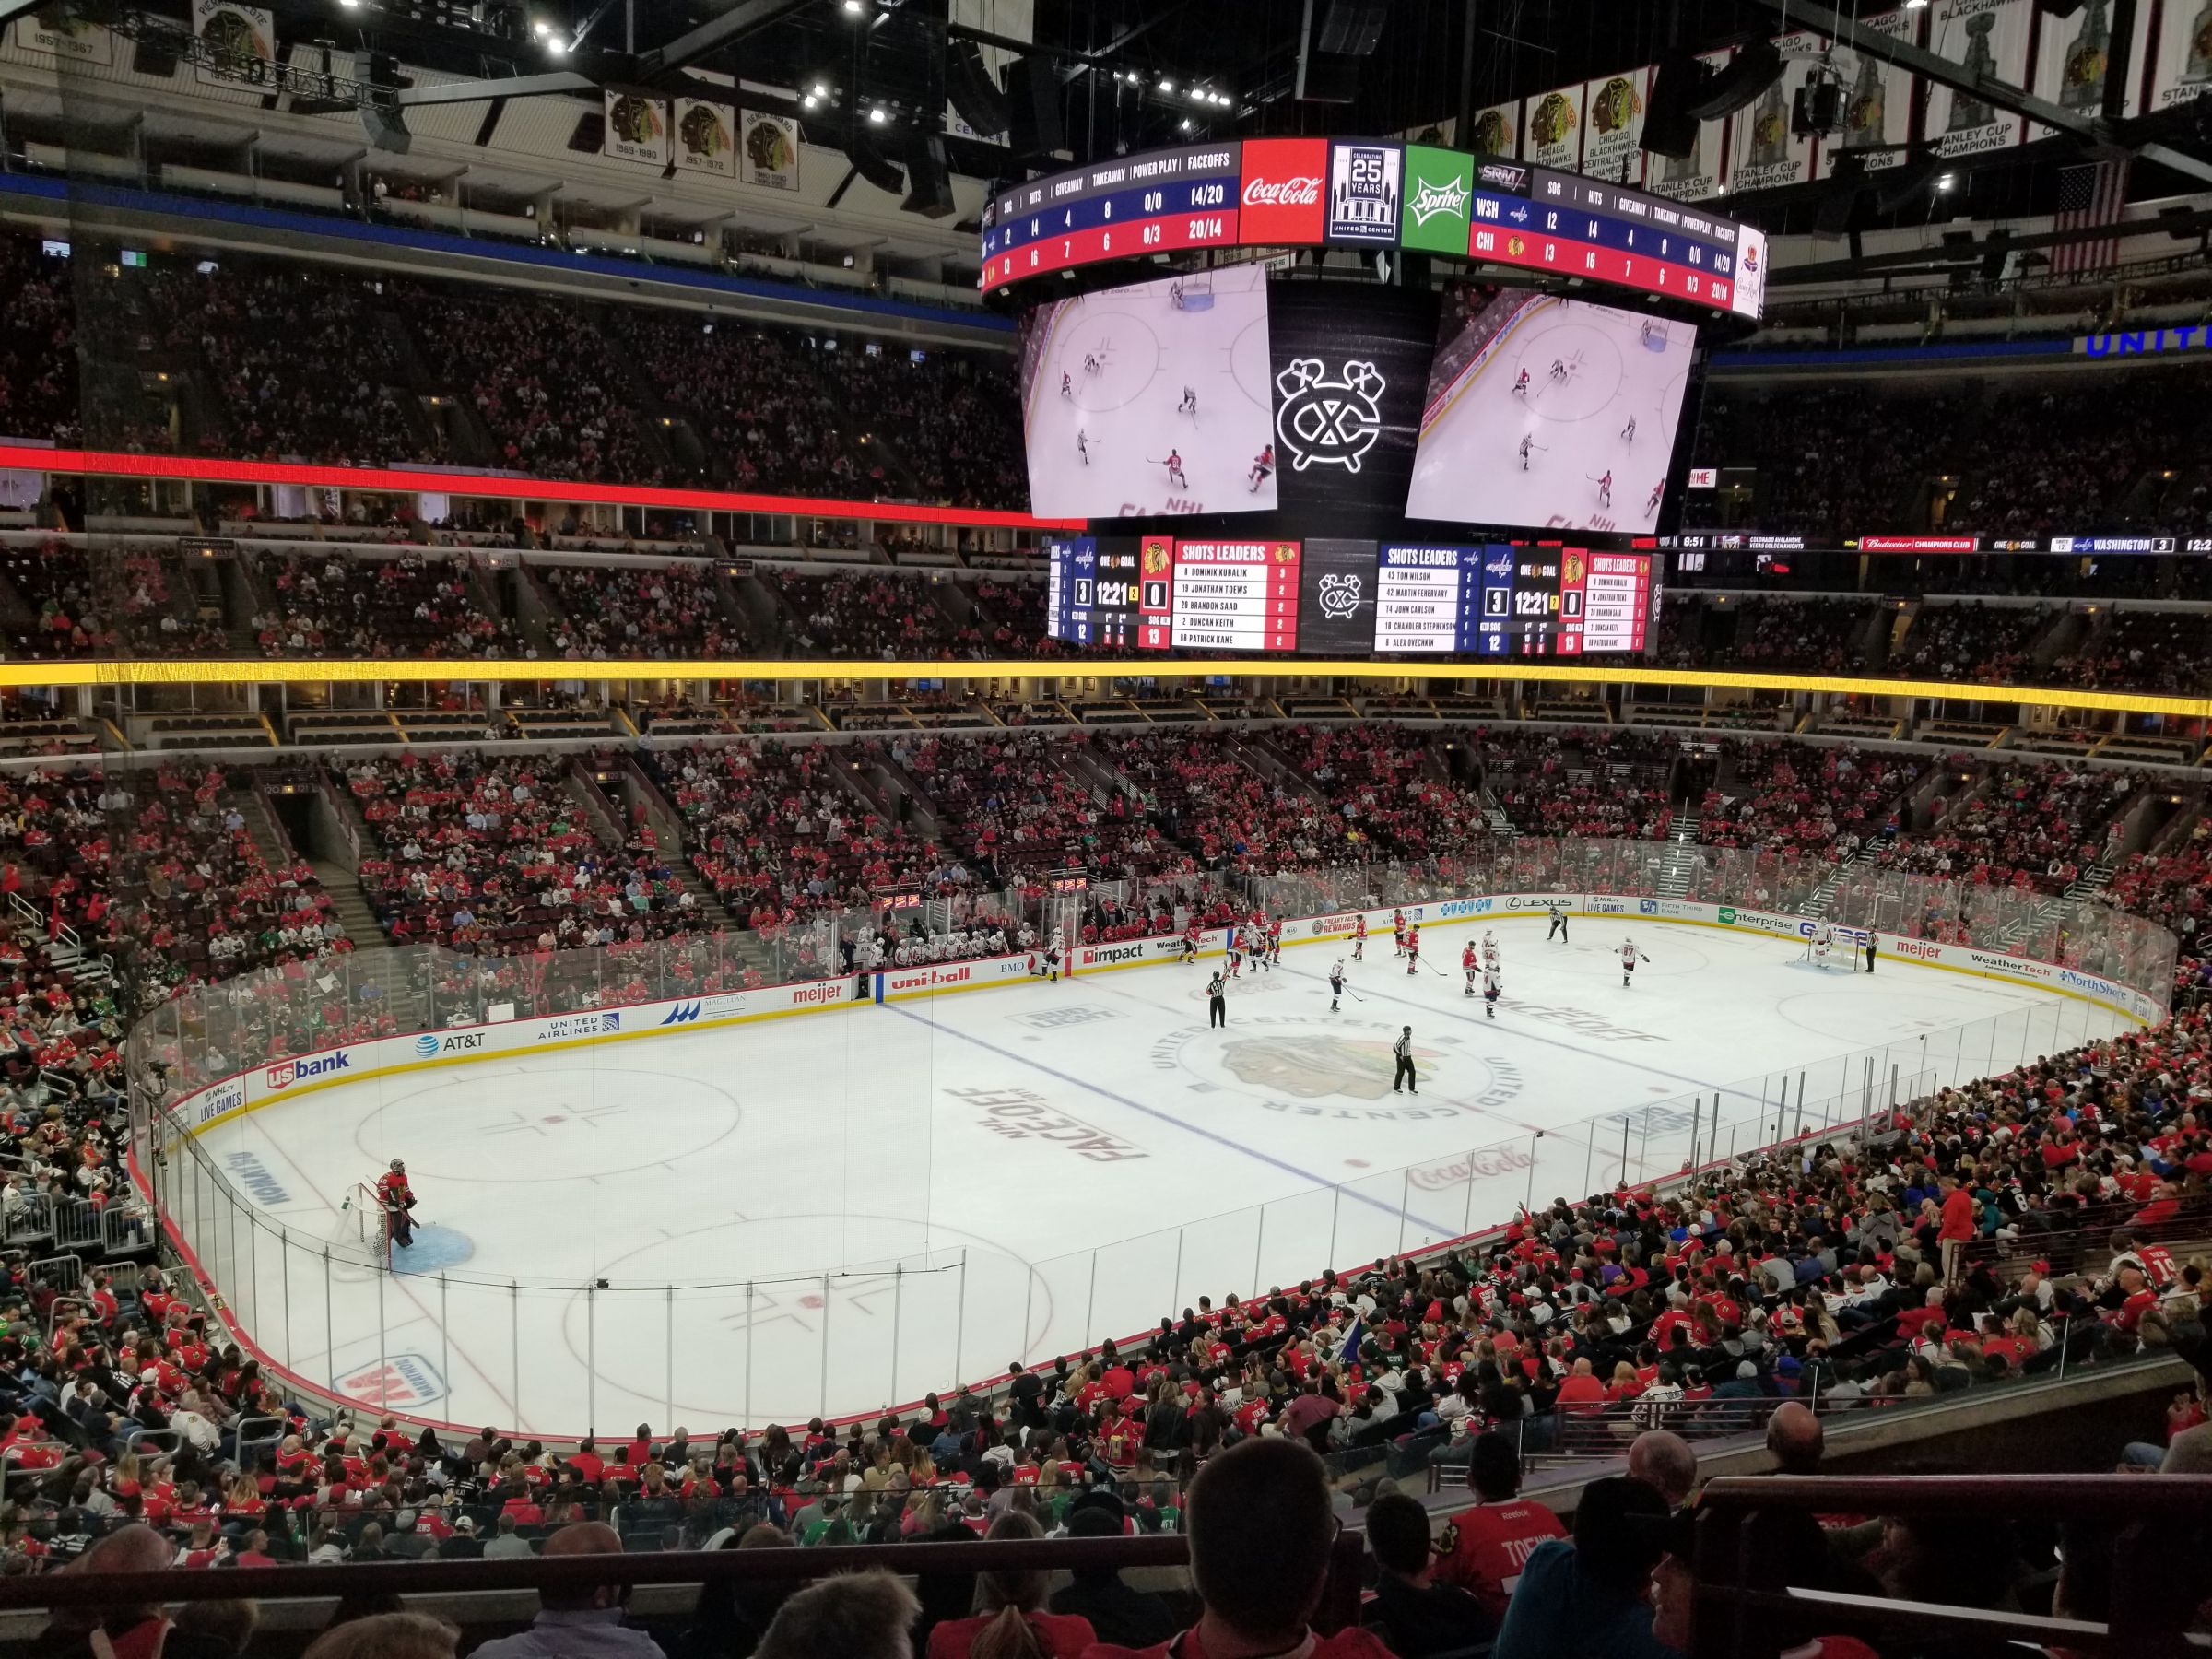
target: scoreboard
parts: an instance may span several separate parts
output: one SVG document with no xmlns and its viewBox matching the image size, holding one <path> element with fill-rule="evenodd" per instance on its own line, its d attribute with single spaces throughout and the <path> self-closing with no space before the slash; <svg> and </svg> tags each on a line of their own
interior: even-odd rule
<svg viewBox="0 0 2212 1659">
<path fill-rule="evenodd" d="M 1122 157 L 1008 187 L 985 203 L 981 283 L 986 292 L 1074 267 L 1196 248 L 1335 246 L 1407 249 L 1675 298 L 1709 311 L 1755 320 L 1762 310 L 1767 246 L 1759 229 L 1698 206 L 1609 182 L 1496 157 L 1385 140 L 1273 137 L 1182 147 Z"/>
<path fill-rule="evenodd" d="M 1046 595 L 1047 632 L 1070 644 L 1112 650 L 1238 654 L 1291 654 L 1300 649 L 1301 610 L 1310 606 L 1308 655 L 1324 639 L 1325 652 L 1505 657 L 1643 653 L 1656 641 L 1664 555 L 1651 551 L 1600 551 L 1551 542 L 1455 544 L 1316 543 L 1312 549 L 1320 578 L 1307 593 L 1305 546 L 1295 540 L 1189 540 L 1084 536 L 1050 538 Z"/>
<path fill-rule="evenodd" d="M 1047 631 L 1050 637 L 1076 644 L 1124 649 L 1135 643 L 1138 594 L 1138 558 L 1134 551 L 1100 551 L 1095 537 L 1082 536 L 1047 541 L 1048 567 L 1046 602 Z"/>
<path fill-rule="evenodd" d="M 1374 646 L 1377 652 L 1488 656 L 1527 655 L 1577 656 L 1590 653 L 1641 653 L 1654 638 L 1660 582 L 1653 553 L 1605 553 L 1553 543 L 1385 544 L 1378 550 Z"/>
<path fill-rule="evenodd" d="M 1300 593 L 1300 543 L 1294 541 L 1178 541 L 1174 547 L 1170 613 L 1172 646 L 1183 650 L 1287 653 L 1296 650 Z"/>
</svg>

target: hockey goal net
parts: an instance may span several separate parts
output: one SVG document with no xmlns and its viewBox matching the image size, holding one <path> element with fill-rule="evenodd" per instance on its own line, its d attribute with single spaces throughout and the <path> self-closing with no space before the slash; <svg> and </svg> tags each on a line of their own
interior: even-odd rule
<svg viewBox="0 0 2212 1659">
<path fill-rule="evenodd" d="M 371 1185 L 356 1182 L 341 1194 L 339 1218 L 330 1237 L 334 1245 L 352 1251 L 382 1266 L 389 1267 L 391 1255 L 390 1228 L 381 1201 Z"/>
<path fill-rule="evenodd" d="M 1825 942 L 1816 935 L 1806 937 L 1803 959 L 1813 964 L 1841 971 L 1858 972 L 1861 968 L 1863 941 L 1855 932 L 1838 926 Z"/>
</svg>

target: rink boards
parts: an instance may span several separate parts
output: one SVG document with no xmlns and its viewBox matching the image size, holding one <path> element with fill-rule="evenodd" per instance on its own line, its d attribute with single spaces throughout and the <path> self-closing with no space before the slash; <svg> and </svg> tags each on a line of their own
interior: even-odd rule
<svg viewBox="0 0 2212 1659">
<path fill-rule="evenodd" d="M 1035 982 L 1040 953 L 1025 953 L 663 1000 L 576 1013 L 513 1019 L 382 1039 L 288 1057 L 246 1069 L 180 1099 L 169 1114 L 170 1132 L 194 1135 L 262 1105 L 337 1085 L 430 1067 L 807 1014 L 820 1014 Z M 1553 904 L 1564 904 L 1571 921 L 1637 927 L 1689 925 L 1804 941 L 1819 924 L 1815 918 L 1705 902 L 1594 893 L 1503 893 L 1321 915 L 1283 923 L 1284 946 L 1349 941 L 1364 918 L 1371 941 L 1387 942 L 1394 912 L 1421 924 L 1467 924 L 1493 916 L 1541 917 Z M 1883 935 L 1877 946 L 1880 959 L 2024 985 L 2086 1001 L 2146 1025 L 2165 1018 L 2165 1006 L 2140 991 L 2070 967 L 1962 946 Z M 1182 957 L 1182 935 L 1077 947 L 1065 965 L 1067 977 L 1173 962 Z M 1228 930 L 1204 930 L 1199 956 L 1224 955 Z M 1835 925 L 1838 949 L 1865 945 L 1865 931 Z"/>
</svg>

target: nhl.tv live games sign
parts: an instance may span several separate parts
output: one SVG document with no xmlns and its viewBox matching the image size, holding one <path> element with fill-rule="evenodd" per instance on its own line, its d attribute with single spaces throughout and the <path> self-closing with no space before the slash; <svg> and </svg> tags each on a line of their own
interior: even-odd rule
<svg viewBox="0 0 2212 1659">
<path fill-rule="evenodd" d="M 1297 137 L 1254 139 L 1173 148 L 1119 158 L 1008 188 L 985 206 L 982 241 L 982 287 L 987 291 L 1073 267 L 1194 248 L 1329 246 L 1411 250 L 1630 288 L 1753 321 L 1760 315 L 1766 275 L 1766 243 L 1758 229 L 1687 204 L 1612 182 L 1497 157 L 1395 141 Z"/>
</svg>

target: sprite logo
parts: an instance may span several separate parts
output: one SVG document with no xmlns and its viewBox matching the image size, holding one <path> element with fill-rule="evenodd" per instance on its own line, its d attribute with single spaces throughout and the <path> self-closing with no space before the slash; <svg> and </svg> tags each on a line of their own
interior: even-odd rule
<svg viewBox="0 0 2212 1659">
<path fill-rule="evenodd" d="M 1733 924 L 1736 919 L 1736 912 L 1733 907 L 1719 907 L 1717 912 L 1718 920 L 1724 924 Z"/>
<path fill-rule="evenodd" d="M 1471 192 L 1464 180 L 1456 176 L 1442 182 L 1422 182 L 1408 209 L 1417 224 L 1425 227 L 1430 218 L 1440 214 L 1465 219 Z"/>
<path fill-rule="evenodd" d="M 1468 251 L 1469 221 L 1475 206 L 1473 158 L 1461 153 L 1421 145 L 1407 145 L 1405 154 L 1405 209 L 1401 222 L 1401 245 L 1465 257 Z"/>
</svg>

